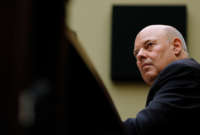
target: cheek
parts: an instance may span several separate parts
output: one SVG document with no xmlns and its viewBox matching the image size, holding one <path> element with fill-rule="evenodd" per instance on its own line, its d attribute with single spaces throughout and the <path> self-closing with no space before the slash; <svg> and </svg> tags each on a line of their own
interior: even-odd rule
<svg viewBox="0 0 200 135">
<path fill-rule="evenodd" d="M 161 59 L 162 55 L 163 54 L 158 51 L 154 51 L 150 53 L 149 56 L 152 60 L 157 60 Z"/>
<path fill-rule="evenodd" d="M 152 60 L 154 67 L 158 69 L 163 65 L 165 59 L 164 54 L 165 53 L 156 52 L 152 52 L 154 53 L 150 54 L 150 59 Z"/>
<path fill-rule="evenodd" d="M 162 58 L 165 53 L 167 50 L 167 48 L 163 47 L 166 45 L 161 45 L 159 44 L 155 46 L 152 50 L 150 54 L 152 58 L 157 59 L 158 59 Z"/>
<path fill-rule="evenodd" d="M 168 64 L 170 60 L 170 56 L 171 57 L 167 52 L 162 52 L 164 53 L 158 53 L 153 56 L 152 59 L 154 63 L 156 70 L 158 70 L 158 72 L 164 69 Z"/>
<path fill-rule="evenodd" d="M 162 68 L 163 64 L 163 60 L 162 57 L 158 56 L 157 59 L 154 60 L 153 69 L 154 67 L 154 72 L 160 72 Z"/>
</svg>

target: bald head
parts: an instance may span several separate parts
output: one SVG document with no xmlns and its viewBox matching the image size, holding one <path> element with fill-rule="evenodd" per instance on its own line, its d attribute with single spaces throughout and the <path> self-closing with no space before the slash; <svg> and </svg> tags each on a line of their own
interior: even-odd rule
<svg viewBox="0 0 200 135">
<path fill-rule="evenodd" d="M 186 45 L 183 37 L 179 31 L 175 28 L 171 26 L 165 25 L 150 25 L 141 30 L 136 37 L 135 41 L 134 54 L 136 58 L 137 61 L 137 65 L 143 78 L 146 83 L 152 85 L 157 76 L 166 66 L 174 61 L 181 59 L 187 58 L 188 57 Z"/>
<path fill-rule="evenodd" d="M 175 28 L 171 26 L 166 25 L 164 29 L 165 30 L 167 35 L 169 39 L 169 41 L 172 41 L 174 37 L 175 39 L 176 37 L 180 39 L 182 43 L 182 47 L 184 50 L 184 51 L 188 53 L 186 43 L 184 39 L 182 34 Z"/>
<path fill-rule="evenodd" d="M 148 26 L 147 26 L 141 30 L 138 34 L 138 35 L 143 31 L 152 29 L 156 29 L 159 30 L 159 29 L 163 31 L 166 35 L 170 43 L 174 38 L 179 38 L 182 44 L 182 47 L 186 54 L 188 55 L 188 51 L 186 43 L 183 36 L 175 27 L 168 25 L 150 25 Z"/>
</svg>

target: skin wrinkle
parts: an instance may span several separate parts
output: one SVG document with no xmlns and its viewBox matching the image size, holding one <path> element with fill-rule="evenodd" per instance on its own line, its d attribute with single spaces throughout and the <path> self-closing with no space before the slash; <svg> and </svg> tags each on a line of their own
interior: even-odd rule
<svg viewBox="0 0 200 135">
<path fill-rule="evenodd" d="M 185 42 L 186 41 L 182 40 L 182 35 L 173 27 L 166 25 L 150 25 L 141 30 L 136 37 L 135 42 L 134 54 L 136 58 L 137 61 L 137 65 L 139 69 L 143 79 L 147 84 L 152 85 L 154 81 L 157 76 L 167 65 L 176 60 L 183 59 L 188 57 L 185 47 Z"/>
</svg>

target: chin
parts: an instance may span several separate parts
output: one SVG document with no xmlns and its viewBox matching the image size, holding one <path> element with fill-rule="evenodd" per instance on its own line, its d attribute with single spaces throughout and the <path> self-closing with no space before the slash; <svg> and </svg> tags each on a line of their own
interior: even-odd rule
<svg viewBox="0 0 200 135">
<path fill-rule="evenodd" d="M 154 81 L 146 80 L 144 80 L 147 85 L 152 86 L 152 85 Z"/>
<path fill-rule="evenodd" d="M 156 78 L 157 76 L 157 74 L 145 74 L 147 75 L 143 76 L 143 81 L 144 79 L 145 83 L 151 86 Z"/>
</svg>

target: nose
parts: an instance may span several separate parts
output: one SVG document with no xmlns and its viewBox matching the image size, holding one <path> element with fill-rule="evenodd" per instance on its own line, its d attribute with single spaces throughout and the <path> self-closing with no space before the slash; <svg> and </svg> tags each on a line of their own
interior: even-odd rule
<svg viewBox="0 0 200 135">
<path fill-rule="evenodd" d="M 142 60 L 146 59 L 147 55 L 146 57 L 146 51 L 142 48 L 141 48 L 138 53 L 136 57 L 137 61 L 144 61 Z"/>
</svg>

